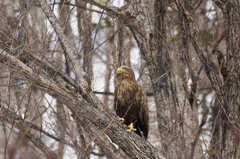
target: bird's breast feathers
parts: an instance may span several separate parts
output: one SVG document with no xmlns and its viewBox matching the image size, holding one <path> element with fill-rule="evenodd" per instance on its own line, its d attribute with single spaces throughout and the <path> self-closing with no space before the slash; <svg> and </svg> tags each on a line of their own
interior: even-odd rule
<svg viewBox="0 0 240 159">
<path fill-rule="evenodd" d="M 118 100 L 123 101 L 127 101 L 135 99 L 136 93 L 138 90 L 138 86 L 136 82 L 122 81 L 118 86 L 116 94 L 118 96 L 116 96 Z"/>
</svg>

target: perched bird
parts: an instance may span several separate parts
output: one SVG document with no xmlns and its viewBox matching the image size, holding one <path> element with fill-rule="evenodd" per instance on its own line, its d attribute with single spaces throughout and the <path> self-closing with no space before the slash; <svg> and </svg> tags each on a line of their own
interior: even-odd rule
<svg viewBox="0 0 240 159">
<path fill-rule="evenodd" d="M 125 66 L 120 66 L 116 71 L 116 80 L 117 78 L 114 94 L 114 108 L 116 112 L 116 113 L 119 117 L 119 120 L 122 120 L 127 126 L 128 124 L 128 131 L 135 131 L 138 135 L 143 136 L 147 139 L 148 133 L 148 121 L 149 119 L 147 101 L 146 96 L 142 89 L 137 83 L 133 70 L 129 67 Z"/>
</svg>

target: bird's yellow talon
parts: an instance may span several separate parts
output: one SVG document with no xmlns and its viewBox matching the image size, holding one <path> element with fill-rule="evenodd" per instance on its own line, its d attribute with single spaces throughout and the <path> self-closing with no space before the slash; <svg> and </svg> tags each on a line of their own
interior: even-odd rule
<svg viewBox="0 0 240 159">
<path fill-rule="evenodd" d="M 124 122 L 125 119 L 121 117 L 118 117 L 118 121 L 119 120 L 122 122 Z"/>
<path fill-rule="evenodd" d="M 128 124 L 128 130 L 127 131 L 129 132 L 136 131 L 136 127 L 135 129 L 133 124 L 132 122 L 129 126 Z"/>
</svg>

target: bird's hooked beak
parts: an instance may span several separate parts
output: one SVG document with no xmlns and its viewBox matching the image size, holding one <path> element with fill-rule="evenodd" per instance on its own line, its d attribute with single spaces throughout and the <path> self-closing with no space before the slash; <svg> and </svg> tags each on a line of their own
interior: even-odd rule
<svg viewBox="0 0 240 159">
<path fill-rule="evenodd" d="M 117 75 L 122 73 L 123 71 L 123 70 L 120 66 L 116 71 L 116 73 Z"/>
</svg>

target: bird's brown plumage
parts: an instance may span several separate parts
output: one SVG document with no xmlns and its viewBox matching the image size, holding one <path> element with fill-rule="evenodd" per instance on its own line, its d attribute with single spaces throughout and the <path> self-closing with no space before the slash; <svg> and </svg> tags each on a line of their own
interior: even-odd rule
<svg viewBox="0 0 240 159">
<path fill-rule="evenodd" d="M 115 98 L 114 99 L 114 108 L 116 112 L 116 113 L 119 117 L 124 118 L 124 123 L 128 125 L 133 122 L 135 129 L 136 127 L 136 133 L 140 135 L 140 136 L 144 135 L 146 139 L 148 135 L 148 109 L 147 102 L 145 94 L 140 86 L 136 82 L 134 73 L 132 69 L 126 66 L 121 66 L 116 70 L 116 74 L 117 82 L 114 93 Z"/>
</svg>

